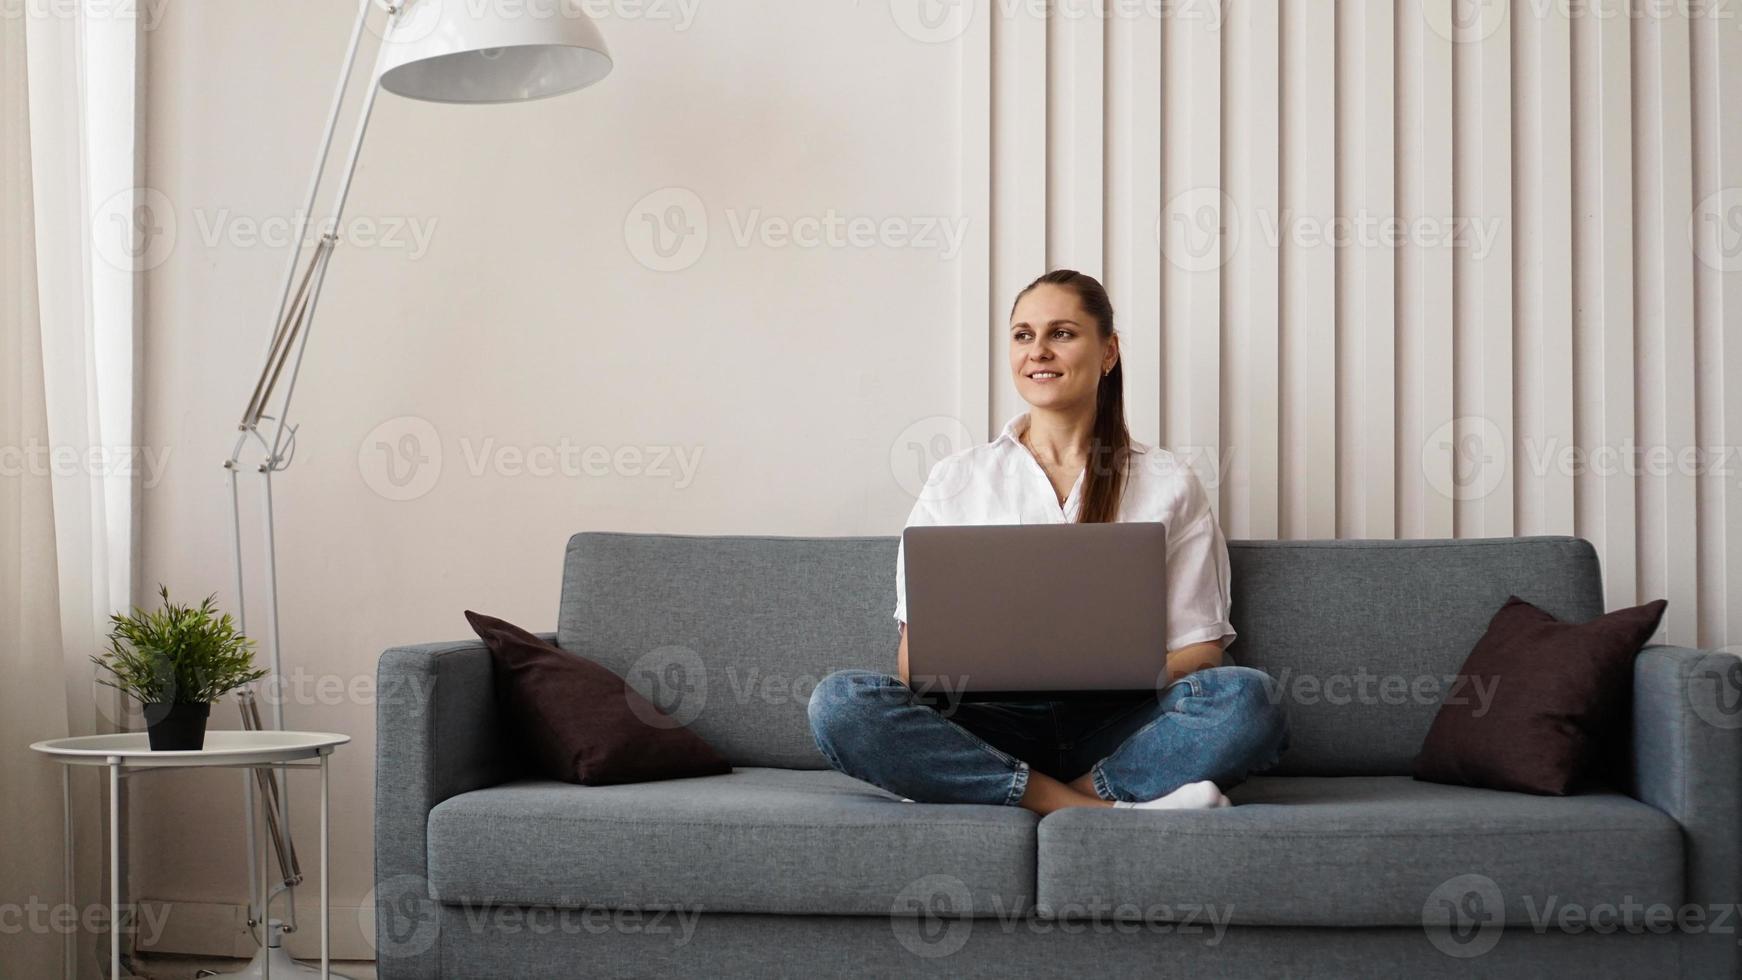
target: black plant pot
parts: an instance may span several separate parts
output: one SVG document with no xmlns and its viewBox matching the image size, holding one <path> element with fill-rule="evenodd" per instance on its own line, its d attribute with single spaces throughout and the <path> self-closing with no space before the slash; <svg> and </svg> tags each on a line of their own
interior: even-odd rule
<svg viewBox="0 0 1742 980">
<path fill-rule="evenodd" d="M 197 751 L 202 748 L 211 706 L 207 703 L 175 703 L 144 704 L 149 744 L 152 751 Z"/>
</svg>

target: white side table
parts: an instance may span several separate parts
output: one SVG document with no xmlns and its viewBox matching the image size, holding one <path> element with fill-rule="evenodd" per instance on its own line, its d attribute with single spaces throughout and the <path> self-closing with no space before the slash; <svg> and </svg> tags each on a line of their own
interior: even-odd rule
<svg viewBox="0 0 1742 980">
<path fill-rule="evenodd" d="M 120 977 L 119 880 L 119 790 L 121 778 L 144 772 L 203 767 L 319 769 L 321 778 L 320 857 L 321 978 L 330 978 L 329 841 L 329 786 L 328 757 L 334 749 L 351 741 L 348 736 L 339 734 L 265 730 L 261 731 L 208 731 L 201 751 L 151 751 L 145 732 L 63 738 L 34 743 L 31 747 L 63 764 L 64 845 L 69 881 L 73 864 L 73 829 L 71 812 L 70 775 L 72 766 L 103 766 L 109 769 L 110 806 L 109 810 L 111 977 Z M 65 966 L 67 978 L 73 977 L 76 965 L 70 932 Z M 261 909 L 268 907 L 267 875 L 260 875 Z M 261 812 L 273 804 L 261 794 Z"/>
</svg>

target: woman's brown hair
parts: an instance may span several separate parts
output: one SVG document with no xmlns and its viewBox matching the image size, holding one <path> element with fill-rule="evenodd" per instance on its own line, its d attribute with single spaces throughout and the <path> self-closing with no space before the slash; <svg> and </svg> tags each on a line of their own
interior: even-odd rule
<svg viewBox="0 0 1742 980">
<path fill-rule="evenodd" d="M 1082 504 L 1078 523 L 1111 523 L 1116 521 L 1121 497 L 1125 486 L 1132 449 L 1123 406 L 1122 358 L 1118 358 L 1099 384 L 1089 457 L 1085 467 Z M 1105 287 L 1092 276 L 1071 269 L 1059 269 L 1042 275 L 1018 293 L 1016 303 L 1036 287 L 1049 284 L 1073 289 L 1084 311 L 1096 321 L 1098 333 L 1104 341 L 1112 337 L 1115 329 L 1113 308 Z"/>
</svg>

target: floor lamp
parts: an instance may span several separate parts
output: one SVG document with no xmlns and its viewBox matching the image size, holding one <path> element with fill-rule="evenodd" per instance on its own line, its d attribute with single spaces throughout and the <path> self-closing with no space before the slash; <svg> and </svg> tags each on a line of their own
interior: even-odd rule
<svg viewBox="0 0 1742 980">
<path fill-rule="evenodd" d="M 356 123 L 340 184 L 317 241 L 305 260 L 303 247 L 371 9 L 384 0 L 361 0 L 291 252 L 274 328 L 261 371 L 239 423 L 239 435 L 224 466 L 228 475 L 237 608 L 245 609 L 238 479 L 244 454 L 255 447 L 264 526 L 266 625 L 264 637 L 269 653 L 268 686 L 282 679 L 272 488 L 272 475 L 287 468 L 294 457 L 297 426 L 288 423 L 290 402 L 355 171 L 377 94 L 382 88 L 408 98 L 441 103 L 486 104 L 529 101 L 575 91 L 605 78 L 613 63 L 597 27 L 573 0 L 552 0 L 543 4 L 470 3 L 457 0 L 394 0 L 386 6 L 386 26 Z M 281 935 L 296 929 L 294 890 L 303 880 L 290 836 L 288 784 L 277 772 L 262 770 L 247 777 L 260 781 L 266 826 L 281 875 L 262 908 L 249 905 L 250 928 L 259 928 L 260 951 L 238 977 L 307 975 L 282 949 Z M 255 865 L 257 846 L 252 785 L 245 783 L 251 897 L 269 868 Z M 242 698 L 243 725 L 250 730 L 264 727 L 257 702 L 251 691 Z M 272 700 L 270 727 L 284 729 L 282 695 Z M 280 894 L 286 897 L 288 920 L 273 918 L 270 907 Z"/>
</svg>

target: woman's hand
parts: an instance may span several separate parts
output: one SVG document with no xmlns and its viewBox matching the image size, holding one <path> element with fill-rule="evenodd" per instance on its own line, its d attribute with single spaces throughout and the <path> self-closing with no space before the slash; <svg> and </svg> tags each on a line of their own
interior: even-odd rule
<svg viewBox="0 0 1742 980">
<path fill-rule="evenodd" d="M 1198 670 L 1219 666 L 1222 660 L 1223 640 L 1218 639 L 1182 647 L 1169 653 L 1167 657 L 1168 684 Z M 905 637 L 903 643 L 903 663 L 905 663 Z"/>
<path fill-rule="evenodd" d="M 899 623 L 900 637 L 898 655 L 898 676 L 902 683 L 910 685 L 908 671 L 908 648 L 905 622 Z"/>
</svg>

